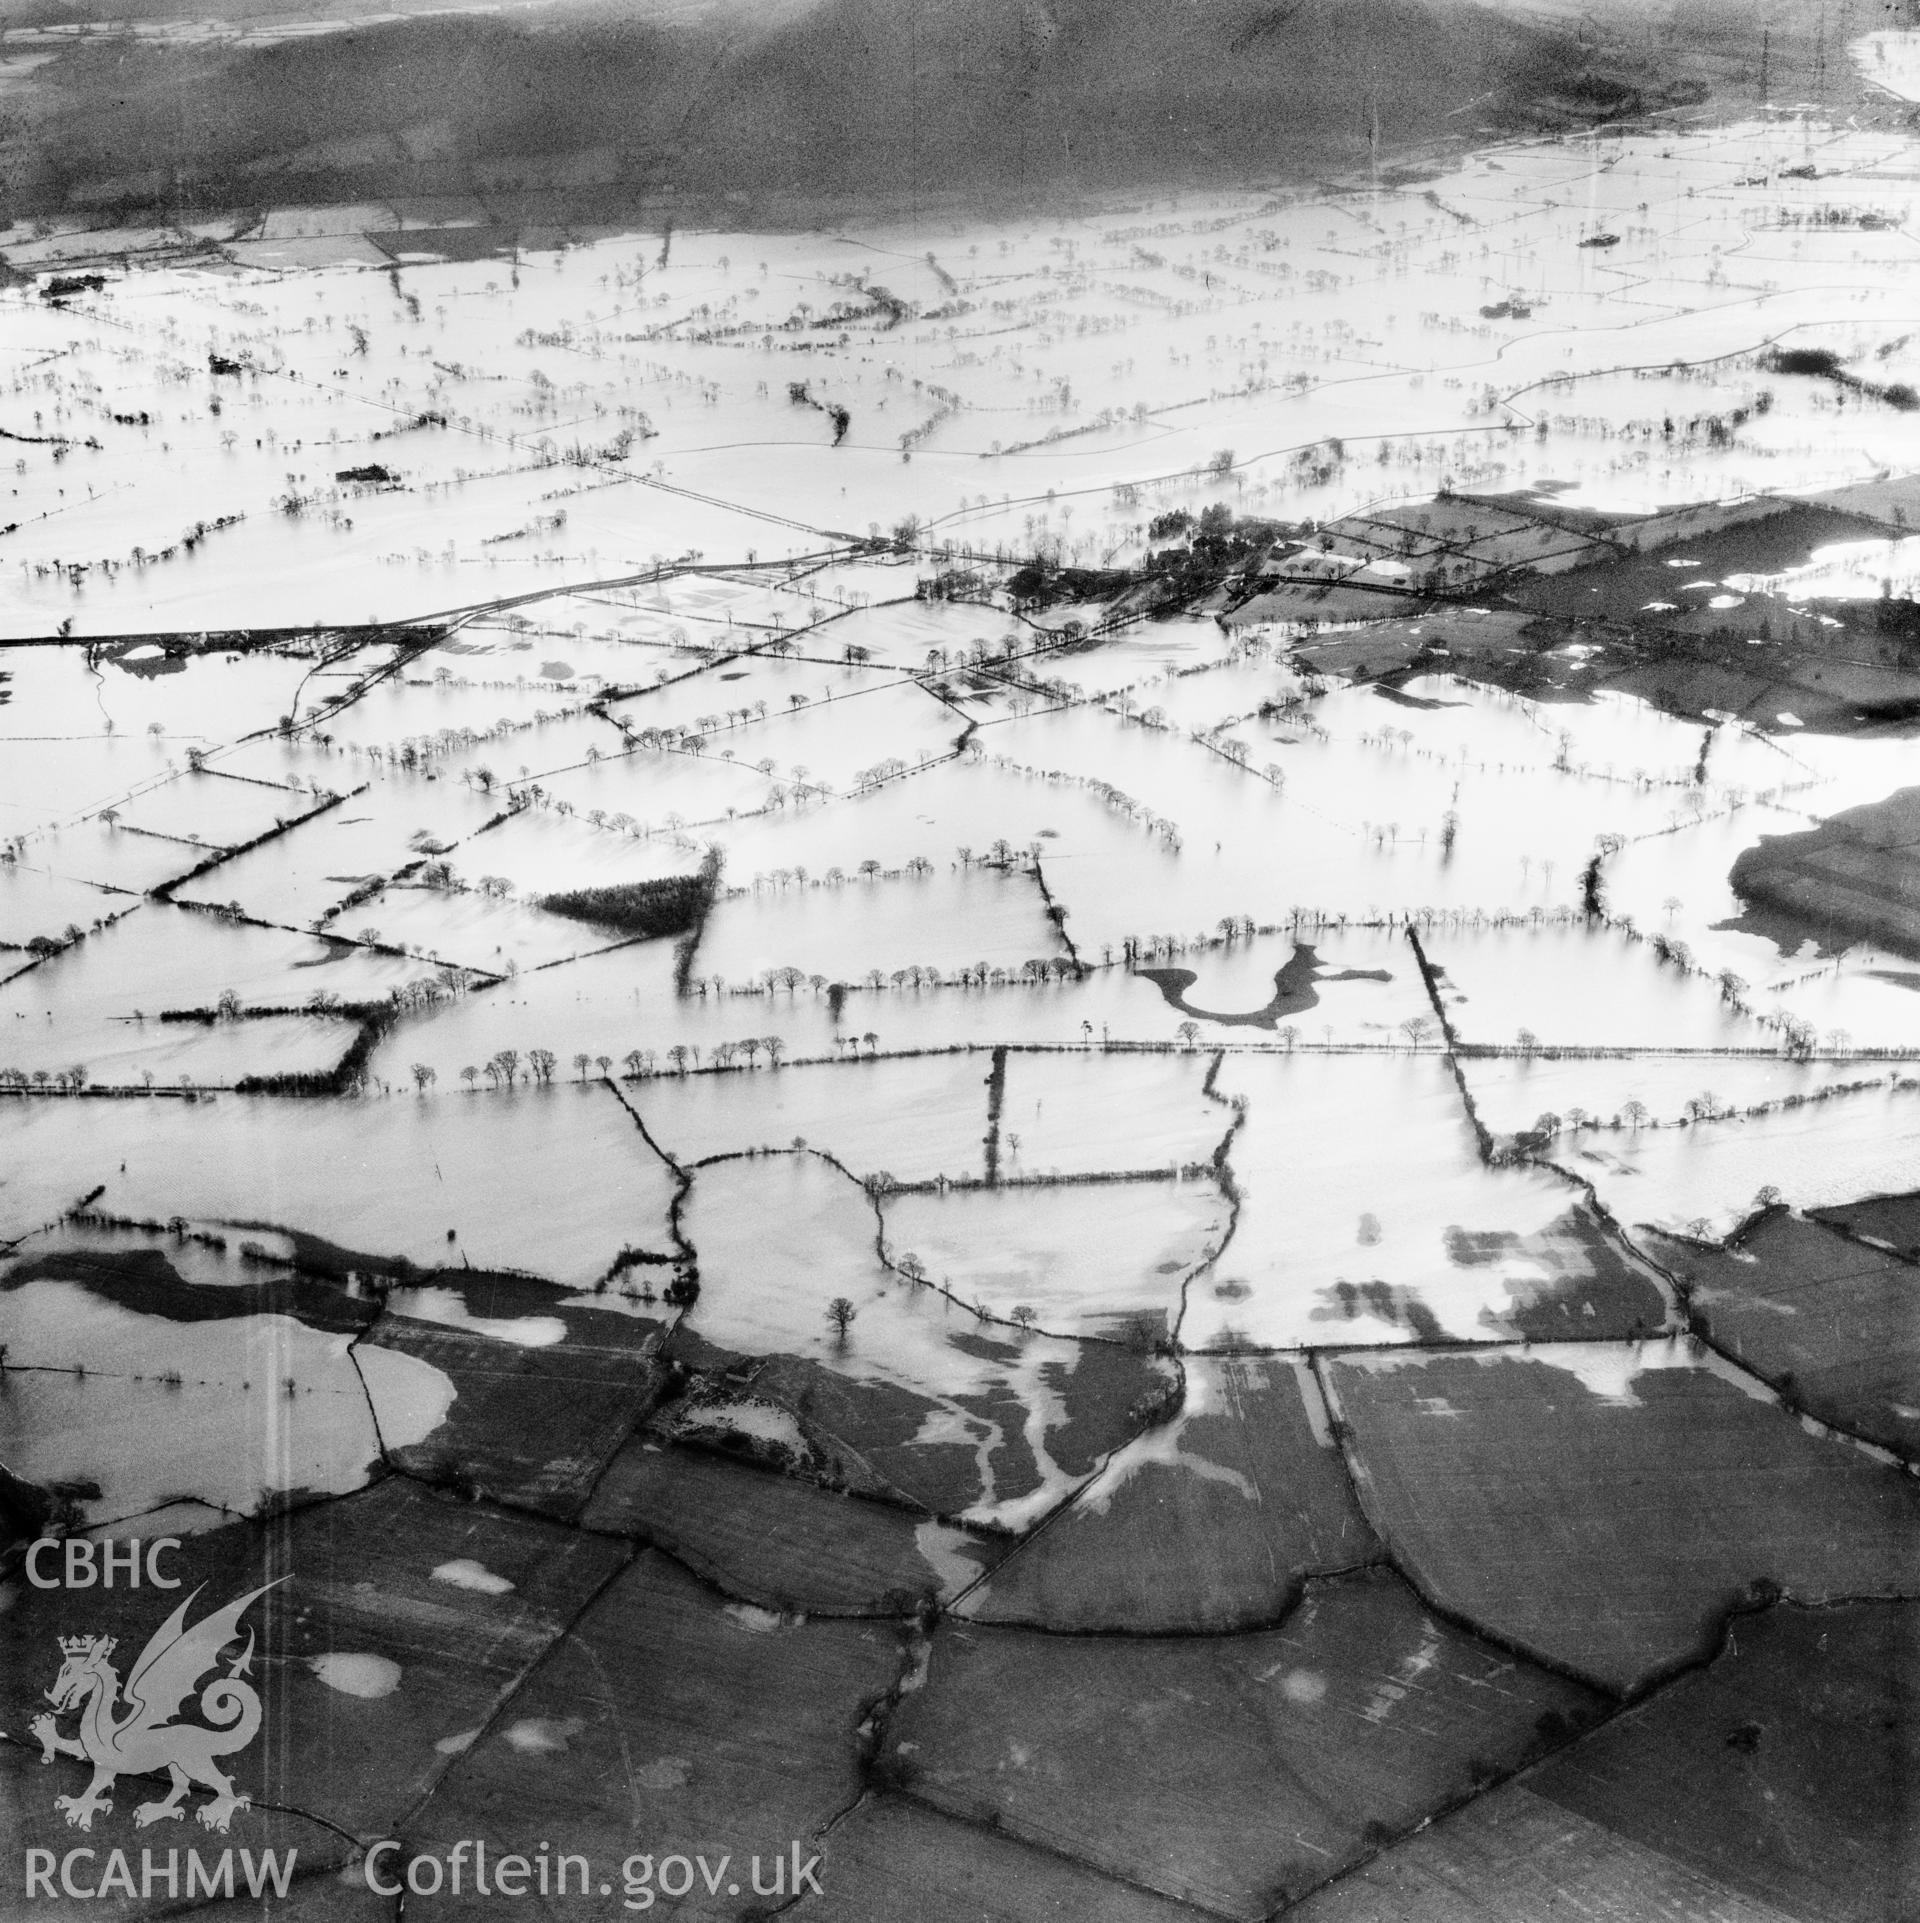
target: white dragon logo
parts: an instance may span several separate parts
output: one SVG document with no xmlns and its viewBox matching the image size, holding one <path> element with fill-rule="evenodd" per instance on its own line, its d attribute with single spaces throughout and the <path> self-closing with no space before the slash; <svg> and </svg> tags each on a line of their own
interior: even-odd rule
<svg viewBox="0 0 1920 1923">
<path fill-rule="evenodd" d="M 252 1804 L 215 1765 L 214 1758 L 243 1749 L 260 1729 L 261 1705 L 257 1690 L 242 1678 L 250 1674 L 254 1640 L 249 1628 L 245 1647 L 199 1695 L 197 1710 L 215 1728 L 172 1720 L 201 1677 L 218 1665 L 221 1650 L 237 1639 L 241 1615 L 268 1588 L 271 1582 L 186 1627 L 186 1612 L 202 1590 L 195 1588 L 147 1642 L 124 1686 L 109 1659 L 117 1643 L 110 1636 L 59 1638 L 64 1660 L 53 1687 L 44 1693 L 56 1713 L 35 1716 L 30 1727 L 41 1743 L 43 1765 L 61 1753 L 92 1764 L 95 1773 L 84 1794 L 54 1799 L 70 1825 L 91 1830 L 93 1816 L 114 1807 L 105 1793 L 120 1775 L 170 1774 L 171 1786 L 165 1798 L 140 1805 L 133 1814 L 137 1826 L 183 1817 L 182 1803 L 196 1782 L 214 1795 L 195 1812 L 202 1826 L 225 1833 L 235 1812 Z M 78 1740 L 57 1734 L 56 1716 L 72 1711 L 79 1713 Z"/>
</svg>

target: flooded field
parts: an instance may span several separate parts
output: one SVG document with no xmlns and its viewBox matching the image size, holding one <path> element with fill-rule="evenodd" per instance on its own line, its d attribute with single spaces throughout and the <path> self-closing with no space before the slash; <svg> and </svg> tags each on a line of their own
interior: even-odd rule
<svg viewBox="0 0 1920 1923">
<path fill-rule="evenodd" d="M 365 1777 L 277 1749 L 272 1794 L 348 1838 L 590 1833 L 601 1853 L 742 1834 L 770 1808 L 856 1889 L 856 1920 L 963 1862 L 996 1916 L 1122 1917 L 1334 1915 L 1419 1923 L 1434 1878 L 1496 1917 L 1534 1915 L 1488 1854 L 1546 1822 L 1525 1796 L 1599 1797 L 1578 1759 L 1655 1729 L 1630 1706 L 1654 1686 L 1749 1687 L 1727 1624 L 1912 1597 L 1920 1109 L 1920 536 L 1913 132 L 1782 108 L 1482 143 L 1285 192 L 1194 192 L 1037 215 L 371 247 L 391 209 L 278 208 L 257 232 L 141 266 L 99 224 L 0 234 L 0 425 L 13 469 L 0 534 L 0 1614 L 0 1723 L 29 1728 L 55 1608 L 19 1574 L 28 1542 L 159 1519 L 217 1574 L 308 1555 L 261 1658 L 301 1719 L 383 1758 Z M 1648 1865 L 1615 1837 L 1587 1866 L 1596 1914 L 1725 1916 L 1721 1867 Z M 1851 57 L 1889 96 L 1920 97 L 1915 37 L 1878 30 Z M 315 1885 L 314 1915 L 382 1915 L 362 1869 Z M 672 1913 L 737 1923 L 712 1890 Z"/>
<path fill-rule="evenodd" d="M 1152 510 L 1197 502 L 1221 445 L 1236 506 L 1325 520 L 1448 480 L 1497 492 L 1553 482 L 1557 501 L 1643 517 L 1675 502 L 1866 481 L 1898 456 L 1897 427 L 1760 365 L 1767 342 L 1872 352 L 1883 385 L 1911 370 L 1900 136 L 1782 119 L 1482 151 L 1417 186 L 1376 185 L 1362 196 L 1220 197 L 1142 221 L 1137 210 L 1067 223 L 962 226 L 927 250 L 883 229 L 841 237 L 683 232 L 663 265 L 657 236 L 618 237 L 542 255 L 299 268 L 235 256 L 81 291 L 55 312 L 22 303 L 9 322 L 10 386 L 38 426 L 19 450 L 31 500 L 55 448 L 72 459 L 20 533 L 11 631 L 92 633 L 394 619 L 615 579 L 697 548 L 713 560 L 817 554 L 824 530 L 890 531 L 904 516 L 989 555 L 1046 540 L 1094 560 L 1142 543 Z M 633 595 L 632 649 L 669 646 L 772 613 L 790 634 L 848 606 L 846 585 L 790 582 L 768 610 L 685 589 Z M 956 640 L 954 623 L 933 617 L 880 642 L 902 666 Z M 1689 200 L 1685 244 L 1640 204 Z M 851 615 L 833 653 L 886 625 L 871 608 Z M 1717 438 L 1700 425 L 1707 399 L 1743 419 Z M 1630 371 L 1615 352 L 1619 325 L 1635 331 Z M 1716 359 L 1712 397 L 1688 368 Z M 1840 313 L 1826 296 L 1836 270 L 1848 280 Z M 850 422 L 834 446 L 826 404 Z"/>
</svg>

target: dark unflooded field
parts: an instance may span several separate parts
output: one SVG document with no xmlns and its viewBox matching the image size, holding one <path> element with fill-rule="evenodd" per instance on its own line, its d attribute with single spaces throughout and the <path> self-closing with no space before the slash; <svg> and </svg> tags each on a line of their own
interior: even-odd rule
<svg viewBox="0 0 1920 1923">
<path fill-rule="evenodd" d="M 293 1594 L 267 1616 L 254 1661 L 283 1733 L 270 1752 L 250 1758 L 249 1779 L 261 1804 L 315 1813 L 319 1821 L 356 1834 L 389 1828 L 441 1778 L 458 1737 L 482 1726 L 625 1556 L 617 1544 L 468 1503 L 396 1477 L 358 1495 L 303 1511 L 266 1534 Z M 57 1636 L 74 1634 L 75 1596 L 23 1587 L 8 1619 L 11 1660 L 0 1682 L 7 1728 L 24 1730 L 43 1706 L 41 1670 L 57 1667 Z M 238 1524 L 190 1539 L 194 1579 L 225 1599 L 262 1582 L 262 1531 Z M 136 1654 L 158 1623 L 148 1591 L 123 1589 L 86 1596 L 81 1608 L 89 1633 L 110 1633 Z M 41 1790 L 24 1806 L 29 1810 L 51 1799 Z"/>
<path fill-rule="evenodd" d="M 1630 622 L 1637 616 L 1703 610 L 1712 595 L 1724 594 L 1727 576 L 1775 575 L 1805 566 L 1820 548 L 1846 543 L 1887 543 L 1899 534 L 1890 522 L 1817 504 L 1780 502 L 1774 511 L 1739 518 L 1730 525 L 1687 531 L 1680 516 L 1669 529 L 1656 522 L 1614 532 L 1615 552 L 1591 564 L 1518 589 L 1514 599 L 1537 613 L 1559 617 Z M 1767 599 L 1746 611 L 1742 622 L 1731 621 L 1734 609 L 1718 610 L 1727 625 L 1749 630 L 1762 619 L 1795 625 L 1787 601 Z"/>
<path fill-rule="evenodd" d="M 1319 1387 L 1295 1363 L 1254 1358 L 1238 1361 L 1193 1357 L 1186 1364 L 1185 1402 L 1176 1423 L 1119 1451 L 1071 1509 L 996 1572 L 959 1607 L 969 1620 L 1069 1630 L 1152 1633 L 1219 1631 L 1272 1624 L 1296 1604 L 1306 1577 L 1375 1561 L 1382 1552 L 1352 1492 L 1322 1410 Z"/>
<path fill-rule="evenodd" d="M 1416 1812 L 1468 1793 L 1594 1716 L 1602 1699 L 1583 1686 L 1523 1665 L 1428 1615 L 1398 1578 L 1378 1572 L 1319 1583 L 1280 1630 L 1226 1638 L 1098 1639 L 1066 1644 L 1032 1631 L 953 1624 L 934 1637 L 926 1678 L 890 1728 L 886 1766 L 921 1800 L 1085 1860 L 1129 1882 L 1230 1916 L 1261 1918 L 1393 1835 L 1421 1820 Z"/>
<path fill-rule="evenodd" d="M 1901 1678 L 1913 1661 L 1911 1604 L 1862 1603 L 1819 1611 L 1782 1607 L 1737 1621 L 1712 1663 L 1576 1746 L 1385 1851 L 1298 1911 L 1313 1923 L 1421 1916 L 1437 1923 L 1522 1923 L 1571 1900 L 1597 1916 L 1796 1917 L 1863 1923 L 1898 1914 L 1912 1900 L 1913 1752 Z"/>
<path fill-rule="evenodd" d="M 1619 1693 L 1635 1692 L 1714 1649 L 1730 1609 L 1782 1595 L 1816 1605 L 1856 1594 L 1902 1593 L 1910 1587 L 1917 1498 L 1911 1476 L 1840 1437 L 1813 1433 L 1763 1390 L 1704 1355 L 1660 1344 L 1549 1345 L 1534 1351 L 1343 1359 L 1331 1366 L 1336 1402 L 1362 1468 L 1362 1495 L 1384 1539 L 1435 1599 L 1534 1655 Z"/>
<path fill-rule="evenodd" d="M 659 1551 L 643 1550 L 598 1595 L 511 1704 L 457 1759 L 409 1841 L 415 1849 L 443 1852 L 461 1838 L 480 1837 L 505 1854 L 528 1832 L 563 1838 L 597 1864 L 614 1865 L 633 1855 L 644 1832 L 734 1857 L 738 1873 L 758 1854 L 769 1881 L 776 1856 L 792 1876 L 791 1841 L 814 1835 L 859 1797 L 858 1733 L 865 1716 L 897 1686 L 907 1656 L 900 1629 L 890 1623 L 811 1621 L 722 1600 Z M 679 1913 L 717 1919 L 741 1915 L 740 1892 L 697 1887 Z M 608 1892 L 570 1900 L 577 1915 L 626 1915 L 624 1881 Z"/>
<path fill-rule="evenodd" d="M 1529 1788 L 1555 1805 L 1712 1882 L 1790 1914 L 1860 1921 L 1896 1914 L 1913 1901 L 1914 1738 L 1903 1704 L 1914 1655 L 1914 1616 L 1911 1604 L 1862 1602 L 1824 1610 L 1780 1608 L 1734 1626 L 1717 1661 L 1529 1778 Z"/>
<path fill-rule="evenodd" d="M 1806 832 L 1766 838 L 1737 862 L 1731 880 L 1738 893 L 1765 908 L 1781 909 L 1817 930 L 1828 943 L 1864 937 L 1907 956 L 1920 955 L 1920 862 L 1914 850 L 1920 839 L 1920 789 L 1904 788 L 1882 802 L 1843 813 Z"/>
<path fill-rule="evenodd" d="M 865 1802 L 836 1828 L 835 1870 L 831 1896 L 806 1896 L 796 1907 L 797 1915 L 841 1919 L 846 1923 L 886 1923 L 908 1905 L 929 1923 L 972 1923 L 1034 1915 L 1097 1918 L 1116 1923 L 1180 1923 L 1194 1914 L 1192 1908 L 1093 1872 L 1060 1853 L 1024 1843 L 1000 1831 L 949 1820 L 916 1800 L 884 1795 Z"/>
<path fill-rule="evenodd" d="M 767 1465 L 642 1434 L 630 1441 L 601 1478 L 583 1520 L 587 1528 L 658 1544 L 723 1591 L 776 1611 L 817 1616 L 889 1616 L 951 1597 L 972 1584 L 1009 1551 L 1004 1539 L 942 1523 L 900 1504 L 799 1483 Z"/>
<path fill-rule="evenodd" d="M 1661 1260 L 1688 1289 L 1695 1317 L 1729 1353 L 1822 1420 L 1911 1456 L 1920 1433 L 1920 1414 L 1908 1400 L 1916 1366 L 1914 1348 L 1920 1337 L 1920 1272 L 1910 1260 L 1873 1245 L 1875 1216 L 1844 1210 L 1860 1222 L 1859 1237 L 1839 1234 L 1811 1220 L 1771 1213 L 1722 1250 L 1669 1242 Z"/>
</svg>

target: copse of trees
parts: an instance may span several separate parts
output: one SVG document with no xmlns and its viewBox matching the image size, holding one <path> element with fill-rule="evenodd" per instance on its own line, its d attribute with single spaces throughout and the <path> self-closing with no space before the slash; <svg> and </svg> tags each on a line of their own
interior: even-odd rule
<svg viewBox="0 0 1920 1923">
<path fill-rule="evenodd" d="M 711 883 L 703 875 L 695 874 L 564 891 L 540 897 L 538 906 L 549 912 L 642 937 L 681 935 L 698 927 L 710 899 Z"/>
<path fill-rule="evenodd" d="M 1007 581 L 1007 591 L 1015 608 L 1034 608 L 1069 602 L 1096 602 L 1111 599 L 1137 584 L 1141 576 L 1130 570 L 1062 566 L 1044 559 L 1035 559 L 1017 570 Z"/>
<path fill-rule="evenodd" d="M 1144 566 L 1136 570 L 1072 568 L 1038 557 L 1014 573 L 1006 585 L 1015 607 L 1038 607 L 1066 602 L 1109 600 L 1133 587 L 1149 588 L 1158 607 L 1168 611 L 1189 605 L 1250 569 L 1276 542 L 1303 539 L 1302 531 L 1288 523 L 1256 517 L 1237 517 L 1225 503 L 1213 503 L 1196 516 L 1178 508 L 1155 517 L 1146 528 L 1149 551 Z"/>
<path fill-rule="evenodd" d="M 1868 381 L 1847 371 L 1838 354 L 1829 349 L 1802 347 L 1774 350 L 1762 362 L 1771 372 L 1828 380 L 1839 386 L 1879 400 L 1901 411 L 1910 411 L 1920 406 L 1920 395 L 1906 383 L 1880 384 Z"/>
<path fill-rule="evenodd" d="M 1154 518 L 1147 527 L 1148 542 L 1164 541 L 1175 544 L 1149 552 L 1149 567 L 1174 568 L 1187 558 L 1203 562 L 1244 561 L 1278 540 L 1297 534 L 1289 523 L 1255 517 L 1237 518 L 1224 503 L 1212 503 L 1195 516 L 1183 509 L 1173 509 Z"/>
</svg>

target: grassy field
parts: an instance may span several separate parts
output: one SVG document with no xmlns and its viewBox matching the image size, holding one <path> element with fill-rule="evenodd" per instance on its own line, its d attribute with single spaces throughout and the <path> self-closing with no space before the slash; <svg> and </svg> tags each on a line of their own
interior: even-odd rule
<svg viewBox="0 0 1920 1923">
<path fill-rule="evenodd" d="M 735 1863 L 736 1878 L 755 1852 L 766 1862 L 814 1833 L 859 1794 L 855 1734 L 867 1710 L 896 1684 L 904 1657 L 898 1630 L 878 1623 L 807 1622 L 720 1600 L 666 1557 L 644 1550 L 595 1600 L 501 1720 L 459 1758 L 445 1787 L 407 1837 L 411 1848 L 444 1850 L 460 1838 L 484 1837 L 498 1854 L 537 1834 L 587 1854 L 597 1868 L 671 1844 Z M 728 1923 L 741 1913 L 747 1880 L 732 1895 L 700 1885 L 673 1913 Z M 607 1894 L 569 1899 L 566 1914 L 599 1918 L 625 1915 L 621 1882 Z"/>
<path fill-rule="evenodd" d="M 1910 1258 L 1920 1254 L 1920 1191 L 1915 1193 L 1878 1195 L 1812 1212 L 1815 1218 L 1869 1241 L 1880 1242 Z"/>
<path fill-rule="evenodd" d="M 615 1451 L 665 1390 L 664 1374 L 651 1358 L 662 1326 L 644 1319 L 570 1306 L 562 1312 L 565 1339 L 531 1348 L 493 1334 L 440 1326 L 390 1312 L 367 1335 L 359 1353 L 376 1347 L 421 1361 L 449 1378 L 457 1393 L 446 1418 L 427 1437 L 391 1449 L 395 1466 L 431 1482 L 565 1520 L 574 1520 Z M 384 1403 L 376 1389 L 372 1396 L 376 1416 Z"/>
<path fill-rule="evenodd" d="M 1455 1796 L 1504 1771 L 1598 1706 L 1591 1691 L 1510 1659 L 1428 1615 L 1399 1580 L 1379 1573 L 1318 1585 L 1282 1629 L 1238 1637 L 1063 1640 L 1029 1631 L 953 1625 L 937 1634 L 926 1681 L 890 1725 L 883 1763 L 926 1801 L 1177 1899 L 1246 1919 L 1263 1917 Z"/>
<path fill-rule="evenodd" d="M 35 1748 L 11 1743 L 0 1746 L 0 1795 L 22 1850 L 49 1851 L 56 1860 L 72 1847 L 73 1830 L 54 1805 L 53 1793 L 79 1798 L 93 1773 L 88 1765 L 61 1757 L 51 1768 L 43 1764 Z M 312 1880 L 282 1910 L 282 1914 L 312 1914 L 327 1923 L 335 1914 L 326 1895 L 311 1903 L 300 1901 L 312 1891 L 337 1889 L 336 1873 L 348 1870 L 355 1856 L 354 1844 L 323 1822 L 297 1812 L 261 1809 L 250 1843 L 257 1857 L 272 1850 L 283 1863 L 288 1853 L 297 1853 L 299 1868 L 312 1872 Z M 347 1891 L 340 1900 L 339 1917 L 372 1921 L 375 1914 L 364 1894 Z M 50 1679 L 58 1665 L 58 1648 L 50 1628 L 46 1638 L 47 1662 L 42 1665 Z M 139 1905 L 120 1906 L 110 1893 L 106 1915 L 137 1916 Z M 201 1840 L 202 1861 L 211 1870 L 220 1850 Z"/>
<path fill-rule="evenodd" d="M 1915 1304 L 1920 1304 L 1920 1273 L 1912 1264 L 1783 1211 L 1769 1213 L 1722 1249 L 1650 1236 L 1648 1245 L 1665 1267 L 1685 1284 L 1697 1328 L 1801 1407 L 1823 1420 L 1912 1456 L 1920 1445 L 1920 1415 L 1910 1404 L 1920 1353 Z"/>
<path fill-rule="evenodd" d="M 1524 1782 L 1498 1788 L 1362 1865 L 1349 1876 L 1308 1898 L 1295 1913 L 1300 1923 L 1529 1923 L 1566 1905 L 1597 1923 L 1632 1923 L 1656 1915 L 1687 1919 L 1687 1923 L 1785 1923 L 1800 1912 L 1785 1911 L 1539 1795 Z"/>
<path fill-rule="evenodd" d="M 824 1897 L 806 1896 L 793 1910 L 811 1923 L 894 1923 L 906 1909 L 926 1923 L 1020 1923 L 1039 1915 L 1065 1923 L 1192 1923 L 1193 1910 L 974 1824 L 959 1824 L 912 1801 L 889 1797 L 865 1801 L 832 1830 Z"/>
<path fill-rule="evenodd" d="M 1620 1692 L 1633 1691 L 1716 1647 L 1727 1612 L 1757 1595 L 1782 1592 L 1809 1603 L 1909 1586 L 1918 1502 L 1910 1479 L 1842 1442 L 1809 1434 L 1754 1383 L 1669 1344 L 1549 1346 L 1519 1353 L 1340 1359 L 1329 1366 L 1337 1414 L 1349 1427 L 1367 1509 L 1387 1544 L 1431 1596 L 1520 1648 Z"/>
<path fill-rule="evenodd" d="M 292 1557 L 292 1577 L 248 1613 L 259 1634 L 254 1668 L 274 1706 L 281 1739 L 247 1755 L 240 1772 L 258 1803 L 321 1811 L 356 1834 L 387 1833 L 446 1770 L 456 1738 L 479 1728 L 623 1560 L 620 1545 L 471 1505 L 394 1477 L 358 1495 L 308 1508 L 275 1524 Z M 0 1672 L 0 1707 L 9 1728 L 25 1730 L 58 1663 L 57 1635 L 72 1635 L 73 1598 L 27 1588 L 10 1614 L 9 1631 L 24 1659 Z M 213 1600 L 242 1596 L 262 1581 L 257 1530 L 234 1526 L 194 1540 L 194 1556 Z M 85 1615 L 90 1631 L 113 1633 L 136 1654 L 155 1626 L 150 1593 L 123 1588 L 91 1596 Z M 365 1679 L 373 1694 L 348 1687 Z"/>
<path fill-rule="evenodd" d="M 969 1620 L 1071 1630 L 1148 1634 L 1218 1632 L 1272 1623 L 1297 1599 L 1306 1576 L 1372 1561 L 1380 1552 L 1333 1446 L 1317 1384 L 1293 1359 L 1186 1360 L 1184 1405 L 1174 1422 L 1123 1449 L 1062 1514 L 998 1568 L 960 1608 Z"/>
<path fill-rule="evenodd" d="M 1736 1893 L 1762 1910 L 1829 1923 L 1876 1923 L 1911 1906 L 1916 1888 L 1911 1842 L 1916 1815 L 1914 1730 L 1903 1710 L 1914 1659 L 1916 1621 L 1911 1603 L 1860 1602 L 1825 1610 L 1776 1609 L 1737 1624 L 1716 1661 L 1544 1765 L 1527 1782 L 1531 1792 L 1624 1841 Z"/>
<path fill-rule="evenodd" d="M 641 1434 L 626 1444 L 600 1479 L 582 1519 L 587 1528 L 657 1544 L 729 1594 L 775 1610 L 828 1616 L 895 1615 L 927 1598 L 947 1599 L 1001 1559 L 1006 1544 L 924 1518 L 910 1510 L 833 1493 L 704 1450 L 666 1444 Z"/>
<path fill-rule="evenodd" d="M 1920 864 L 1914 849 L 1920 838 L 1920 789 L 1906 788 L 1875 805 L 1846 811 L 1801 834 L 1769 837 L 1735 862 L 1731 885 L 1743 898 L 1790 911 L 1833 946 L 1863 937 L 1907 955 L 1920 954 Z"/>
</svg>

